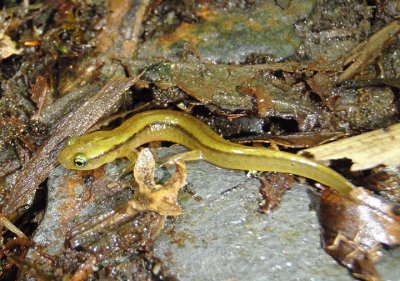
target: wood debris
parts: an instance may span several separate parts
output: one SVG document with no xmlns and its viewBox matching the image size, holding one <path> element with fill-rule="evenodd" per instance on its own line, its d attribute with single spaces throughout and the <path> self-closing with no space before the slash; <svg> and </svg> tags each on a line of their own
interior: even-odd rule
<svg viewBox="0 0 400 281">
<path fill-rule="evenodd" d="M 400 165 L 400 124 L 396 124 L 386 128 L 376 130 L 345 139 L 340 140 L 319 146 L 299 151 L 299 155 L 312 155 L 315 160 L 324 162 L 330 160 L 346 158 L 352 160 L 353 164 L 350 170 L 355 171 L 369 169 L 379 165 L 394 166 Z"/>
</svg>

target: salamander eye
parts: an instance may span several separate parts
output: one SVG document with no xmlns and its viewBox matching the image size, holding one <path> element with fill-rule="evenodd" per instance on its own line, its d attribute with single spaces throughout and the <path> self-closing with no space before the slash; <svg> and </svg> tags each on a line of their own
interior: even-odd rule
<svg viewBox="0 0 400 281">
<path fill-rule="evenodd" d="M 87 165 L 88 161 L 88 156 L 87 158 L 86 154 L 82 153 L 77 153 L 76 155 L 75 153 L 74 160 L 74 165 L 79 168 L 81 168 Z"/>
</svg>

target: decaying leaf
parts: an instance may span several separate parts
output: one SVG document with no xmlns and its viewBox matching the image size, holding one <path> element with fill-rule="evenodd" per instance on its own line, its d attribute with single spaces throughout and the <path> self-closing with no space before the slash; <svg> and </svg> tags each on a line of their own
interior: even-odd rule
<svg viewBox="0 0 400 281">
<path fill-rule="evenodd" d="M 256 100 L 257 106 L 258 115 L 261 116 L 266 116 L 269 109 L 270 110 L 274 110 L 274 106 L 272 101 L 267 94 L 265 90 L 259 87 L 255 86 L 256 87 L 245 87 L 241 88 L 241 92 L 242 92 L 250 96 L 254 96 Z"/>
<path fill-rule="evenodd" d="M 13 263 L 14 264 L 24 272 L 35 278 L 35 280 L 39 280 L 48 281 L 54 280 L 53 276 L 48 276 L 45 272 L 41 271 L 33 262 L 25 260 L 15 256 L 9 256 L 9 258 Z M 32 246 L 34 245 L 29 245 Z"/>
<path fill-rule="evenodd" d="M 11 117 L 5 118 L 0 118 L 0 135 L 2 139 L 0 142 L 0 146 L 7 144 L 12 144 L 17 146 L 19 140 L 23 143 L 25 148 L 32 152 L 36 150 L 35 149 L 32 138 L 31 136 L 26 134 L 26 130 L 27 124 L 20 118 Z"/>
<path fill-rule="evenodd" d="M 361 131 L 368 131 L 388 127 L 398 120 L 398 111 L 396 103 L 396 91 L 382 85 L 381 83 L 380 86 L 365 87 L 359 88 L 343 88 L 341 87 L 334 89 L 335 93 L 333 104 L 334 112 L 334 122 L 343 129 Z"/>
<path fill-rule="evenodd" d="M 333 75 L 329 75 L 328 73 L 322 72 L 318 72 L 318 73 L 309 79 L 308 78 L 307 83 L 310 87 L 313 92 L 317 94 L 323 103 L 323 104 L 327 105 L 330 110 L 333 110 L 333 106 L 332 102 L 334 101 L 334 97 L 332 94 L 332 90 L 334 86 L 334 82 Z"/>
<path fill-rule="evenodd" d="M 32 86 L 30 90 L 31 99 L 36 105 L 38 110 L 34 117 L 32 118 L 37 119 L 40 117 L 42 110 L 43 106 L 45 105 L 46 99 L 49 99 L 49 95 L 50 91 L 49 86 L 47 80 L 44 76 L 39 75 L 36 79 L 35 83 Z"/>
<path fill-rule="evenodd" d="M 297 87 L 288 82 L 273 75 L 265 74 L 274 71 L 297 71 L 304 71 L 305 65 L 280 63 L 280 64 L 246 65 L 227 65 L 219 64 L 180 62 L 169 63 L 168 62 L 151 64 L 142 79 L 157 85 L 164 90 L 175 87 L 204 104 L 209 105 L 214 105 L 223 109 L 233 111 L 243 110 L 252 111 L 256 100 L 259 115 L 265 117 L 277 117 L 285 119 L 294 119 L 298 122 L 300 131 L 310 130 L 317 124 L 317 113 L 323 114 L 304 92 L 303 87 L 297 85 Z M 140 68 L 140 62 L 129 63 L 135 72 Z M 141 85 L 146 86 L 145 81 Z"/>
<path fill-rule="evenodd" d="M 378 166 L 370 171 L 370 174 L 367 176 L 362 178 L 359 183 L 359 186 L 363 186 L 369 190 L 373 191 L 384 197 L 389 199 L 394 202 L 400 203 L 400 166 L 396 167 L 388 167 Z"/>
<path fill-rule="evenodd" d="M 282 197 L 286 191 L 290 189 L 293 185 L 295 183 L 293 175 L 281 173 L 268 173 L 266 176 L 260 177 L 261 185 L 260 192 L 263 197 L 263 201 L 260 207 L 261 212 L 268 213 L 279 207 L 281 202 Z"/>
<path fill-rule="evenodd" d="M 396 246 L 400 245 L 400 223 L 399 206 L 384 201 L 379 197 L 375 196 L 370 192 L 362 188 L 356 188 L 349 195 L 349 197 L 345 197 L 329 189 L 323 189 L 320 204 L 320 221 L 322 229 L 322 235 L 323 245 L 326 251 L 339 262 L 351 270 L 352 274 L 356 277 L 365 280 L 379 280 L 378 274 L 374 267 L 374 263 L 379 257 L 382 245 L 392 246 Z"/>
</svg>

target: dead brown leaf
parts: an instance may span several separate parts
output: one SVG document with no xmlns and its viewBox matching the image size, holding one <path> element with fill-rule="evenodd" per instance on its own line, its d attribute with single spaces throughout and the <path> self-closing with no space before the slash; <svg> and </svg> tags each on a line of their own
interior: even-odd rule
<svg viewBox="0 0 400 281">
<path fill-rule="evenodd" d="M 269 99 L 268 93 L 266 93 L 265 89 L 256 86 L 254 87 L 243 87 L 239 90 L 247 95 L 248 95 L 252 96 L 256 98 L 257 107 L 258 115 L 261 116 L 266 116 L 268 110 L 273 110 L 274 108 L 273 102 L 272 101 L 270 97 Z"/>
<path fill-rule="evenodd" d="M 379 257 L 382 244 L 390 246 L 396 246 L 400 245 L 400 216 L 394 204 L 385 201 L 381 198 L 362 188 L 357 188 L 350 192 L 349 197 L 343 196 L 329 189 L 324 189 L 322 193 L 320 207 L 320 221 L 322 229 L 322 237 L 324 249 L 335 259 L 350 270 L 354 276 L 363 280 L 380 280 L 379 275 L 376 270 L 374 264 Z"/>
<path fill-rule="evenodd" d="M 312 91 L 318 95 L 324 105 L 325 105 L 331 110 L 333 110 L 333 105 L 331 101 L 332 101 L 332 90 L 334 86 L 334 81 L 332 76 L 327 73 L 323 72 L 318 72 L 316 75 L 311 78 L 307 80 L 307 84 L 310 86 Z"/>
<path fill-rule="evenodd" d="M 274 210 L 280 206 L 281 200 L 284 194 L 287 190 L 291 189 L 295 181 L 293 175 L 281 173 L 268 173 L 266 176 L 260 177 L 261 185 L 260 192 L 263 197 L 263 202 L 260 208 L 261 212 L 265 213 L 269 213 L 269 212 Z"/>
<path fill-rule="evenodd" d="M 15 20 L 13 18 L 8 16 L 7 12 L 3 10 L 3 11 L 0 12 L 0 61 L 9 57 L 13 55 L 17 55 L 22 53 L 23 49 L 18 49 L 16 44 L 9 35 L 9 29 L 12 29 L 16 26 L 14 26 L 18 20 L 19 19 Z"/>
<path fill-rule="evenodd" d="M 46 101 L 49 97 L 50 90 L 49 85 L 47 79 L 43 76 L 39 75 L 36 79 L 35 83 L 32 86 L 30 90 L 31 99 L 36 105 L 38 109 L 37 113 L 35 114 L 34 119 L 38 119 L 40 117 L 42 110 L 43 106 L 44 106 Z"/>
</svg>

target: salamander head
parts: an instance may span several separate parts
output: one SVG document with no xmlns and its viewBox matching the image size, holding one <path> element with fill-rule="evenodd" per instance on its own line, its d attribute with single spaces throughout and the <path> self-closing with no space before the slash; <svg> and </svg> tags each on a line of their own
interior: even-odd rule
<svg viewBox="0 0 400 281">
<path fill-rule="evenodd" d="M 89 170 L 94 169 L 114 160 L 114 159 L 118 157 L 118 149 L 112 149 L 115 145 L 115 140 L 111 137 L 105 136 L 104 132 L 99 131 L 86 135 L 77 137 L 75 136 L 70 138 L 67 142 L 67 144 L 61 152 L 58 158 L 60 164 L 67 169 L 80 170 Z"/>
</svg>

